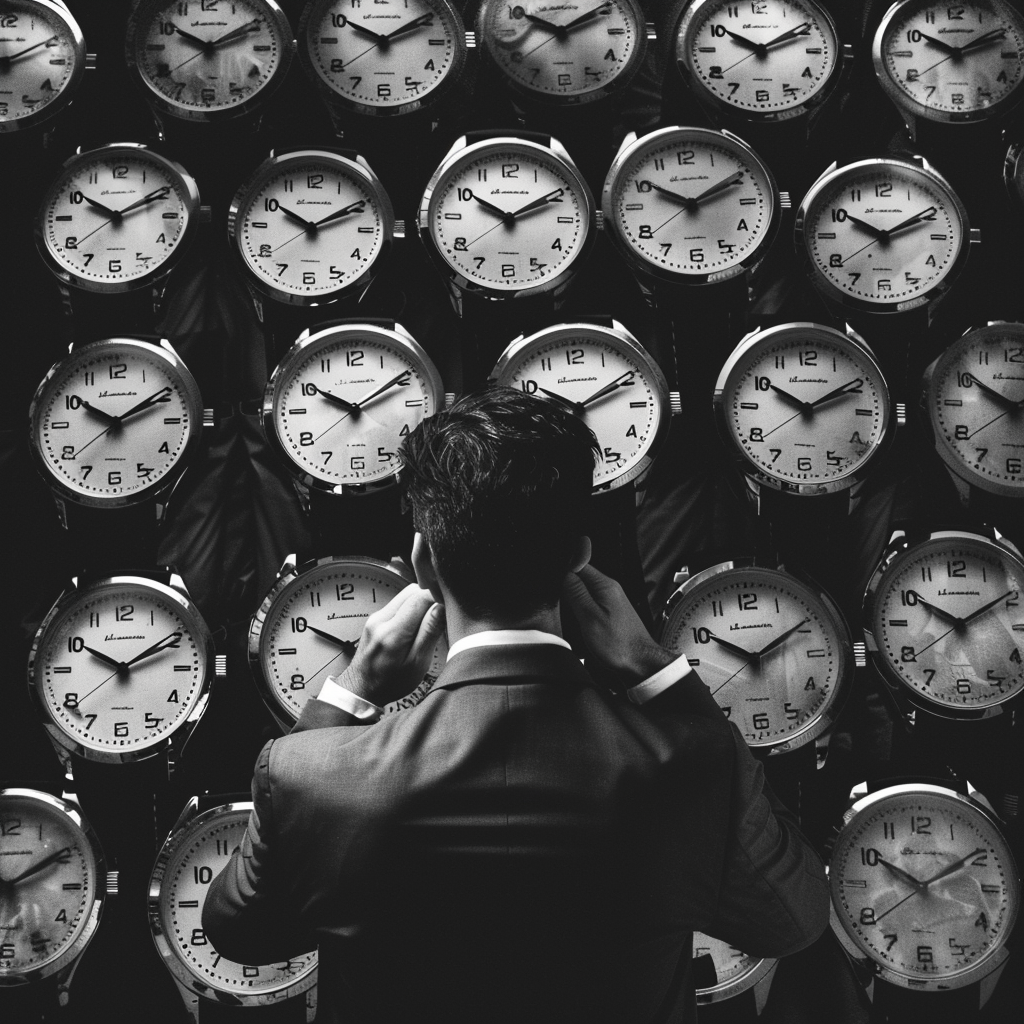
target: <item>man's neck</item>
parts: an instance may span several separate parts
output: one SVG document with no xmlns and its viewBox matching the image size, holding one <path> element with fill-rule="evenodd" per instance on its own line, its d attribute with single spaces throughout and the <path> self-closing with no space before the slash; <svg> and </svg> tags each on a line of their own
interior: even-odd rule
<svg viewBox="0 0 1024 1024">
<path fill-rule="evenodd" d="M 449 646 L 465 637 L 480 632 L 496 630 L 537 630 L 558 636 L 562 636 L 559 608 L 541 610 L 520 618 L 498 618 L 490 616 L 477 617 L 467 615 L 451 602 L 446 602 L 447 633 Z"/>
</svg>

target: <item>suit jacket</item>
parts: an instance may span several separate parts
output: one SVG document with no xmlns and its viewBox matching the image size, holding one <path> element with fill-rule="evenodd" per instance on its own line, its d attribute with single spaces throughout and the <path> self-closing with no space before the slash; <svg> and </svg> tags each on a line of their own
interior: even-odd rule
<svg viewBox="0 0 1024 1024">
<path fill-rule="evenodd" d="M 763 786 L 761 768 L 694 673 L 639 708 L 597 687 L 570 651 L 554 645 L 479 647 L 454 656 L 422 703 L 368 726 L 323 702 L 312 701 L 294 733 L 265 745 L 253 779 L 254 809 L 244 842 L 209 890 L 202 921 L 215 948 L 230 959 L 249 964 L 274 963 L 319 944 L 319 1020 L 352 1024 L 409 1024 L 414 1021 L 487 1024 L 673 1024 L 693 1020 L 692 930 L 709 932 L 754 955 L 785 955 L 811 943 L 828 924 L 828 893 L 822 863 Z"/>
</svg>

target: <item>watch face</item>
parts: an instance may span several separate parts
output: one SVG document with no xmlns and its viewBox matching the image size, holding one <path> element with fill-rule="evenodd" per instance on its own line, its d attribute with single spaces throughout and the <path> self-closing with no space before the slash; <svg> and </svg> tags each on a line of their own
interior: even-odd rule
<svg viewBox="0 0 1024 1024">
<path fill-rule="evenodd" d="M 724 279 L 743 272 L 761 257 L 777 226 L 777 193 L 771 173 L 749 147 L 728 132 L 676 127 L 661 129 L 637 139 L 618 153 L 605 181 L 602 199 L 605 228 L 631 264 L 660 277 L 697 283 Z"/>
<path fill-rule="evenodd" d="M 874 69 L 882 85 L 898 105 L 921 117 L 943 121 L 973 121 L 990 117 L 1018 101 L 1024 73 L 1024 17 L 1008 3 L 997 0 L 982 0 L 954 5 L 934 0 L 906 0 L 892 6 L 878 27 L 873 46 Z"/>
<path fill-rule="evenodd" d="M 814 0 L 763 0 L 757 3 L 736 4 L 723 0 L 698 0 L 686 8 L 676 32 L 675 57 L 696 88 L 707 94 L 715 103 L 753 120 L 781 119 L 804 112 L 808 106 L 821 100 L 838 66 L 840 48 L 834 26 L 828 14 Z"/>
<path fill-rule="evenodd" d="M 111 762 L 136 760 L 156 753 L 197 709 L 204 694 L 212 661 L 212 640 L 195 606 L 171 587 L 137 576 L 113 577 L 68 593 L 55 604 L 36 633 L 29 665 L 29 686 L 49 732 L 65 747 L 86 758 Z"/>
<path fill-rule="evenodd" d="M 590 191 L 574 167 L 551 148 L 513 137 L 476 143 L 450 153 L 432 179 L 420 207 L 420 230 L 428 235 L 434 249 L 464 287 L 495 295 L 553 290 L 562 284 L 591 239 L 594 211 Z"/>
<path fill-rule="evenodd" d="M 203 408 L 197 386 L 186 368 L 172 351 L 133 339 L 110 339 L 79 347 L 53 367 L 36 392 L 30 411 L 32 448 L 44 476 L 65 497 L 83 504 L 108 507 L 130 504 L 144 499 L 167 484 L 199 440 Z"/>
<path fill-rule="evenodd" d="M 17 130 L 45 120 L 64 107 L 79 82 L 86 63 L 85 45 L 81 31 L 69 11 L 49 0 L 0 0 L 0 133 Z"/>
<path fill-rule="evenodd" d="M 537 98 L 565 102 L 592 101 L 627 83 L 642 61 L 646 43 L 646 26 L 641 8 L 631 0 L 585 0 L 578 4 L 559 4 L 544 0 L 527 0 L 519 4 L 484 0 L 478 15 L 478 36 L 494 61 L 515 88 Z"/>
<path fill-rule="evenodd" d="M 315 980 L 317 953 L 315 949 L 286 961 L 257 965 L 242 965 L 221 956 L 207 938 L 202 927 L 202 911 L 211 881 L 218 875 L 243 840 L 252 807 L 252 803 L 227 804 L 201 814 L 168 840 L 158 858 L 150 884 L 150 919 L 156 944 L 169 969 L 194 991 L 209 1001 L 232 995 L 244 1005 L 275 1002 L 311 987 Z"/>
<path fill-rule="evenodd" d="M 105 146 L 70 158 L 47 192 L 37 221 L 37 246 L 52 271 L 64 282 L 92 291 L 118 292 L 146 286 L 165 275 L 183 251 L 194 230 L 200 198 L 194 182 L 181 167 L 139 144 L 130 143 Z"/>
<path fill-rule="evenodd" d="M 440 376 L 421 347 L 403 330 L 356 324 L 331 327 L 298 341 L 280 363 L 268 383 L 264 400 L 263 427 L 290 469 L 315 488 L 334 491 L 353 485 L 360 488 L 393 485 L 398 469 L 397 448 L 422 419 L 435 413 L 444 401 Z"/>
<path fill-rule="evenodd" d="M 833 908 L 841 927 L 859 951 L 887 971 L 887 979 L 900 984 L 932 982 L 955 988 L 969 983 L 995 965 L 991 961 L 1011 931 L 1019 903 L 1019 880 L 1010 850 L 992 819 L 971 801 L 936 785 L 902 785 L 883 790 L 856 804 L 853 816 L 839 834 L 830 862 L 829 877 Z"/>
<path fill-rule="evenodd" d="M 1015 696 L 1024 686 L 1024 612 L 1021 605 L 1021 592 L 1024 588 L 1024 563 L 1002 546 L 977 535 L 942 531 L 899 552 L 870 583 L 865 605 L 867 636 L 874 642 L 876 663 L 884 676 L 901 687 L 917 703 L 950 716 L 989 709 Z"/>
<path fill-rule="evenodd" d="M 300 151 L 266 160 L 233 200 L 229 217 L 229 234 L 253 283 L 278 300 L 300 305 L 328 301 L 366 283 L 391 241 L 394 219 L 390 201 L 377 178 L 363 159 L 355 160 L 321 151 Z"/>
<path fill-rule="evenodd" d="M 854 667 L 849 636 L 839 614 L 821 594 L 791 575 L 780 571 L 723 563 L 693 577 L 667 609 L 662 644 L 686 655 L 727 715 L 752 747 L 796 748 L 818 736 L 836 719 L 843 688 Z"/>
<path fill-rule="evenodd" d="M 809 256 L 814 283 L 849 305 L 875 311 L 902 310 L 927 303 L 939 287 L 948 285 L 966 257 L 969 233 L 964 208 L 947 184 L 934 172 L 908 162 L 889 159 L 869 159 L 834 169 L 819 179 L 804 198 L 797 216 L 797 239 Z"/>
<path fill-rule="evenodd" d="M 715 984 L 697 987 L 697 1003 L 706 1003 L 732 997 L 749 988 L 762 978 L 776 961 L 752 956 L 741 951 L 723 940 L 695 931 L 693 935 L 693 956 L 695 960 L 705 956 L 710 957 L 714 968 Z"/>
<path fill-rule="evenodd" d="M 618 325 L 613 328 L 582 324 L 551 327 L 508 347 L 491 376 L 499 383 L 548 399 L 582 418 L 595 434 L 602 452 L 594 471 L 594 490 L 603 490 L 629 482 L 649 468 L 655 444 L 668 426 L 668 389 L 659 368 L 633 337 Z"/>
<path fill-rule="evenodd" d="M 185 119 L 200 120 L 245 113 L 270 93 L 283 79 L 295 48 L 290 27 L 279 6 L 271 0 L 143 0 L 130 19 L 126 50 L 128 63 L 161 110 Z"/>
<path fill-rule="evenodd" d="M 970 484 L 1003 497 L 1024 498 L 1024 323 L 997 323 L 972 331 L 951 345 L 927 372 L 924 400 L 940 456 L 955 473 Z"/>
<path fill-rule="evenodd" d="M 866 346 L 831 328 L 807 323 L 785 325 L 760 332 L 740 344 L 728 361 L 716 387 L 715 402 L 728 442 L 758 474 L 758 478 L 775 487 L 811 492 L 845 489 L 857 481 L 857 475 L 879 450 L 890 424 L 890 396 L 878 365 Z"/>
<path fill-rule="evenodd" d="M 40 791 L 21 789 L 0 789 L 0 984 L 48 976 L 79 954 L 96 928 L 102 905 L 102 868 L 95 839 L 85 831 L 81 817 L 71 805 Z"/>
<path fill-rule="evenodd" d="M 362 556 L 342 556 L 322 559 L 286 577 L 271 591 L 253 620 L 250 630 L 250 658 L 263 682 L 263 690 L 274 713 L 289 720 L 298 720 L 306 703 L 318 695 L 326 677 L 340 675 L 354 656 L 366 619 L 387 604 L 415 579 L 388 563 Z M 426 677 L 430 685 L 443 668 L 448 648 L 443 639 L 439 642 Z"/>
<path fill-rule="evenodd" d="M 303 60 L 314 76 L 326 85 L 335 99 L 366 114 L 400 114 L 412 111 L 442 94 L 457 78 L 466 61 L 465 29 L 458 11 L 448 0 L 377 0 L 369 10 L 357 0 L 316 0 L 304 10 L 300 33 Z"/>
</svg>

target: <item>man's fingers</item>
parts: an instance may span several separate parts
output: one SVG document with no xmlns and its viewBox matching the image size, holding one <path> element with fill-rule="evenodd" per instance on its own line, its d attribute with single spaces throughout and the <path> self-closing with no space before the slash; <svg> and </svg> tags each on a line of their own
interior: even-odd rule
<svg viewBox="0 0 1024 1024">
<path fill-rule="evenodd" d="M 379 622 L 387 621 L 393 618 L 405 605 L 412 598 L 422 593 L 430 594 L 415 583 L 410 583 L 382 608 L 373 614 L 372 618 Z"/>
<path fill-rule="evenodd" d="M 410 649 L 410 660 L 416 663 L 422 659 L 425 667 L 444 630 L 445 624 L 444 605 L 433 603 L 421 620 L 418 631 Z"/>
</svg>

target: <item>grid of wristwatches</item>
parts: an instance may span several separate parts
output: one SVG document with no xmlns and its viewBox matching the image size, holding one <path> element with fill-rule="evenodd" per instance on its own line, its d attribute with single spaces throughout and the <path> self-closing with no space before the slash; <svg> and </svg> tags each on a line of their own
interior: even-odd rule
<svg viewBox="0 0 1024 1024">
<path fill-rule="evenodd" d="M 283 731 L 290 731 L 308 702 L 316 697 L 328 676 L 340 676 L 356 652 L 365 620 L 416 579 L 400 558 L 387 561 L 363 555 L 326 556 L 298 565 L 295 555 L 288 555 L 250 624 L 248 644 L 249 662 L 263 701 Z M 386 714 L 417 703 L 430 689 L 445 664 L 447 643 L 441 638 L 423 681 L 406 697 L 385 707 Z"/>
<path fill-rule="evenodd" d="M 493 368 L 490 380 L 547 399 L 580 417 L 594 432 L 602 452 L 594 473 L 594 493 L 613 490 L 645 476 L 669 427 L 672 414 L 681 410 L 679 393 L 670 392 L 660 367 L 640 343 L 622 324 L 610 319 L 607 323 L 585 322 L 559 324 L 513 340 Z"/>
<path fill-rule="evenodd" d="M 73 794 L 29 787 L 7 786 L 0 788 L 0 857 L 5 898 L 0 908 L 0 1001 L 9 992 L 35 990 L 41 1009 L 50 1010 L 68 1005 L 70 984 L 81 957 L 95 935 L 111 897 L 118 896 L 118 871 L 108 871 L 101 845 Z"/>
<path fill-rule="evenodd" d="M 226 656 L 216 655 L 212 635 L 179 574 L 163 569 L 144 573 L 76 578 L 49 610 L 34 635 L 28 665 L 29 694 L 49 740 L 66 771 L 71 772 L 73 756 L 104 764 L 129 764 L 160 755 L 166 757 L 169 773 L 207 707 L 212 678 L 226 675 Z"/>
<path fill-rule="evenodd" d="M 241 845 L 253 806 L 251 800 L 214 796 L 189 799 L 159 852 L 150 876 L 148 902 L 150 930 L 159 956 L 171 976 L 188 1013 L 199 1023 L 206 1009 L 238 1008 L 247 1011 L 297 1001 L 304 1012 L 295 1017 L 312 1022 L 316 1009 L 317 951 L 313 949 L 287 960 L 269 964 L 247 965 L 228 960 L 219 954 L 202 929 L 202 912 L 210 884 L 223 868 L 232 854 Z"/>
<path fill-rule="evenodd" d="M 1021 892 L 1018 871 L 998 819 L 988 801 L 968 783 L 898 780 L 856 785 L 832 851 L 828 870 L 831 895 L 831 926 L 843 949 L 877 987 L 870 991 L 876 1002 L 894 989 L 905 997 L 923 993 L 921 1012 L 942 1014 L 943 995 L 979 982 L 976 1009 L 990 996 L 1009 952 L 1006 945 L 1019 910 Z"/>
<path fill-rule="evenodd" d="M 955 720 L 988 718 L 1000 713 L 1024 688 L 1024 614 L 1021 610 L 1021 591 L 1024 587 L 1024 563 L 1018 550 L 991 527 L 972 530 L 895 530 L 867 586 L 863 608 L 864 637 L 872 661 L 901 713 L 911 720 L 915 709 Z"/>
<path fill-rule="evenodd" d="M 770 755 L 787 753 L 814 742 L 818 767 L 824 764 L 830 733 L 853 681 L 854 670 L 865 665 L 863 645 L 854 643 L 842 614 L 831 598 L 806 575 L 756 565 L 751 559 L 718 563 L 693 575 L 685 568 L 673 577 L 678 587 L 669 598 L 662 614 L 661 644 L 687 656 L 730 721 L 734 722 L 749 745 Z"/>
<path fill-rule="evenodd" d="M 782 493 L 807 496 L 848 492 L 852 504 L 869 471 L 892 439 L 898 426 L 905 422 L 905 409 L 893 404 L 883 372 L 867 343 L 847 325 L 844 330 L 809 322 L 793 322 L 753 331 L 742 339 L 724 364 L 715 387 L 714 407 L 720 432 L 730 453 L 745 474 L 751 494 L 757 498 L 765 487 Z"/>
<path fill-rule="evenodd" d="M 68 107 L 81 85 L 84 71 L 95 66 L 95 55 L 86 53 L 86 45 L 81 29 L 63 0 L 5 0 L 2 13 L 2 27 L 7 34 L 0 44 L 0 69 L 3 73 L 4 89 L 0 102 L 0 133 L 20 131 L 46 122 Z"/>
</svg>

